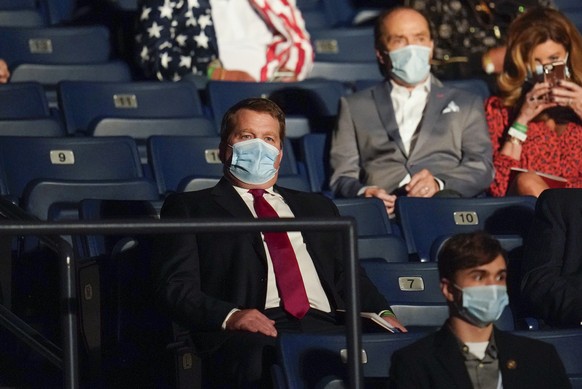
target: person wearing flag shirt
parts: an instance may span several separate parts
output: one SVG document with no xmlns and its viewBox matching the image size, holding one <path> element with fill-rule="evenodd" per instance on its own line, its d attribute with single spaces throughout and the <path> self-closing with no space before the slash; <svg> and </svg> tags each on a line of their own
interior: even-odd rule
<svg viewBox="0 0 582 389">
<path fill-rule="evenodd" d="M 312 67 L 314 54 L 302 15 L 293 0 L 144 0 L 138 19 L 137 49 L 138 61 L 147 77 L 162 80 L 178 80 L 188 74 L 202 75 L 215 80 L 242 81 L 294 81 L 304 79 Z"/>
</svg>

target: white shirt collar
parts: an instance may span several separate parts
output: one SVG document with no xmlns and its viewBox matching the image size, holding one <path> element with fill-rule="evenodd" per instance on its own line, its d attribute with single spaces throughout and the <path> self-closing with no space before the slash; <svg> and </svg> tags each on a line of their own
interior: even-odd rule
<svg viewBox="0 0 582 389">
<path fill-rule="evenodd" d="M 403 95 L 408 97 L 413 91 L 417 90 L 422 88 L 423 91 L 428 94 L 431 89 L 431 80 L 432 76 L 429 72 L 429 75 L 426 80 L 421 83 L 416 85 L 411 91 L 406 87 L 397 83 L 392 79 L 390 79 L 391 84 L 393 89 L 392 93 L 395 93 L 399 95 Z"/>
</svg>

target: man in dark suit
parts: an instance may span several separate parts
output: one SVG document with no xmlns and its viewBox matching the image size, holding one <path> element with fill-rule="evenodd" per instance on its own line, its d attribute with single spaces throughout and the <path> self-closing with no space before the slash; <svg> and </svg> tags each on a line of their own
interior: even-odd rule
<svg viewBox="0 0 582 389">
<path fill-rule="evenodd" d="M 159 299 L 175 321 L 190 329 L 197 349 L 202 357 L 207 378 L 213 386 L 269 386 L 268 364 L 272 357 L 278 331 L 336 331 L 341 328 L 336 323 L 335 310 L 345 308 L 346 291 L 341 251 L 342 241 L 335 232 L 290 232 L 277 234 L 273 239 L 273 233 L 245 233 L 181 235 L 165 236 L 160 239 L 155 257 L 156 292 Z M 322 195 L 300 192 L 275 185 L 283 151 L 282 146 L 285 133 L 285 118 L 280 108 L 270 100 L 257 98 L 244 100 L 232 107 L 223 117 L 219 153 L 224 166 L 224 176 L 215 187 L 200 191 L 175 194 L 167 197 L 161 212 L 161 218 L 251 218 L 264 215 L 265 206 L 279 217 L 331 217 L 340 216 L 332 201 Z M 377 312 L 393 325 L 405 331 L 392 312 L 388 303 L 366 277 L 362 275 L 360 286 L 362 310 Z M 287 241 L 291 247 L 283 256 L 285 264 L 294 263 L 294 270 L 280 271 L 281 258 L 271 239 Z M 296 278 L 289 282 L 291 272 Z"/>
<path fill-rule="evenodd" d="M 553 346 L 539 341 L 514 335 L 496 329 L 493 323 L 501 314 L 508 302 L 506 290 L 506 260 L 499 242 L 483 232 L 456 235 L 447 241 L 441 252 L 438 265 L 442 292 L 449 304 L 450 317 L 440 330 L 394 353 L 390 370 L 391 388 L 429 388 L 433 389 L 476 388 L 569 388 L 570 384 L 559 356 Z"/>
<path fill-rule="evenodd" d="M 472 197 L 487 189 L 493 177 L 492 153 L 482 100 L 474 94 L 445 86 L 430 74 L 430 59 L 432 55 L 433 43 L 428 21 L 422 14 L 408 7 L 398 7 L 379 16 L 375 29 L 375 44 L 379 65 L 386 77 L 384 82 L 341 99 L 337 128 L 332 137 L 330 160 L 332 171 L 330 186 L 337 197 L 373 196 L 383 200 L 389 214 L 393 213 L 396 196 L 431 197 L 436 194 Z"/>
<path fill-rule="evenodd" d="M 522 266 L 522 281 L 521 285 L 522 297 L 530 313 L 552 326 L 581 327 L 582 321 L 582 189 L 550 189 L 543 191 L 537 201 L 535 218 L 525 245 Z"/>
</svg>

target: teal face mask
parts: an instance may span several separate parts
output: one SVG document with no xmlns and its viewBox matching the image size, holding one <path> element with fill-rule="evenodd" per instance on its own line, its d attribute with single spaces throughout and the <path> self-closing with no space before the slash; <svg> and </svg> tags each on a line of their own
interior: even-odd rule
<svg viewBox="0 0 582 389">
<path fill-rule="evenodd" d="M 409 85 L 414 85 L 419 83 L 426 79 L 430 71 L 430 60 L 431 48 L 419 45 L 408 45 L 406 46 L 388 53 L 392 65 L 391 72 L 398 79 Z"/>
<path fill-rule="evenodd" d="M 257 138 L 236 143 L 230 146 L 233 150 L 231 163 L 229 170 L 234 177 L 247 184 L 264 184 L 273 178 L 278 170 L 274 166 L 280 151 L 274 146 L 267 143 L 260 139 Z"/>
<path fill-rule="evenodd" d="M 507 292 L 506 286 L 498 285 L 494 285 L 476 286 L 461 288 L 455 285 L 456 288 L 462 291 L 462 307 L 457 307 L 460 315 L 471 323 L 479 327 L 484 327 L 498 319 L 509 302 Z"/>
</svg>

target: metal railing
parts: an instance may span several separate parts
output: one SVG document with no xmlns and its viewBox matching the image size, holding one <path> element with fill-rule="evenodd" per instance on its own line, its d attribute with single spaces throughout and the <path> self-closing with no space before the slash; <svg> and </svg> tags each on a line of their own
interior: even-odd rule
<svg viewBox="0 0 582 389">
<path fill-rule="evenodd" d="M 341 235 L 344 250 L 347 296 L 346 332 L 348 352 L 349 388 L 363 388 L 363 373 L 361 353 L 355 350 L 361 350 L 361 335 L 358 268 L 356 222 L 351 218 L 341 217 L 339 218 L 295 218 L 272 220 L 224 219 L 202 219 L 195 221 L 173 220 L 163 220 L 147 221 L 142 220 L 102 221 L 89 222 L 83 221 L 57 222 L 46 222 L 27 220 L 12 221 L 7 219 L 0 224 L 0 236 L 36 235 L 54 237 L 59 235 L 118 234 L 160 234 L 183 233 L 226 233 L 272 231 L 338 231 Z M 0 324 L 6 328 L 54 364 L 63 368 L 65 388 L 79 388 L 78 343 L 77 323 L 78 301 L 76 288 L 75 261 L 72 247 L 65 240 L 54 239 L 55 248 L 59 256 L 61 298 L 63 302 L 62 321 L 63 336 L 62 359 L 58 356 L 54 346 L 47 340 L 41 339 L 7 309 L 0 309 Z"/>
</svg>

